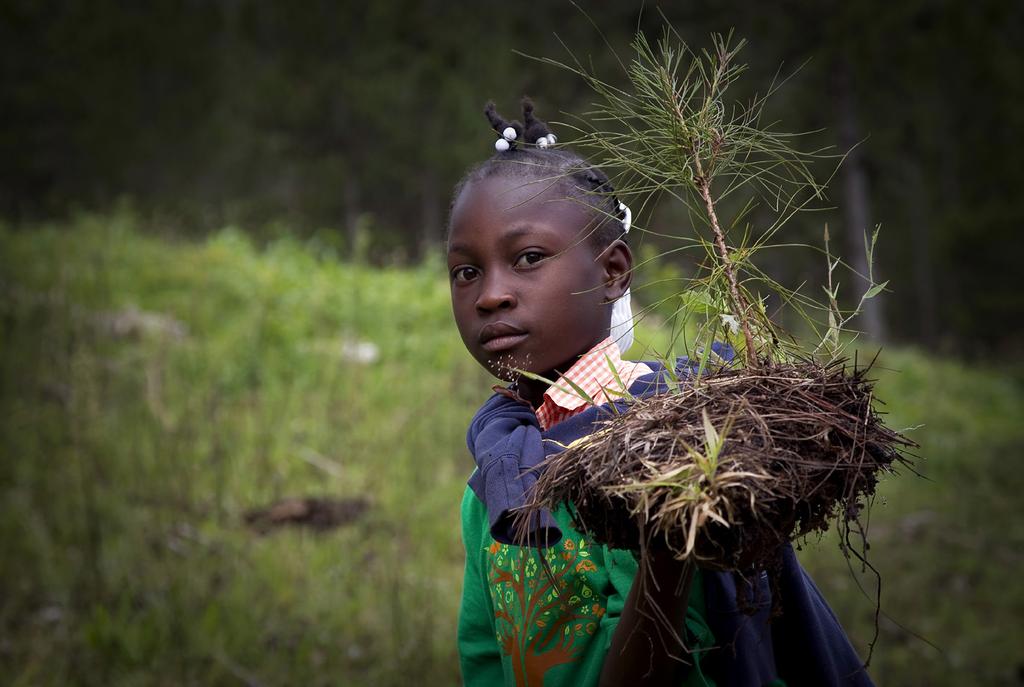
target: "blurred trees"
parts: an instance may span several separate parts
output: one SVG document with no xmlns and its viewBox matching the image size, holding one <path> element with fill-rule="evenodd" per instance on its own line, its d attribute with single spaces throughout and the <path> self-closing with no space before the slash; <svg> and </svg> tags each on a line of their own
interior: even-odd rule
<svg viewBox="0 0 1024 687">
<path fill-rule="evenodd" d="M 77 208 L 106 209 L 126 195 L 156 225 L 199 233 L 232 222 L 259 232 L 279 224 L 307 235 L 317 231 L 342 247 L 354 245 L 356 227 L 368 228 L 376 251 L 414 256 L 440 244 L 451 187 L 468 166 L 488 155 L 493 137 L 479 111 L 488 97 L 510 112 L 524 92 L 536 97 L 542 117 L 584 112 L 590 95 L 576 78 L 513 53 L 565 57 L 561 41 L 614 80 L 618 64 L 596 28 L 567 1 L 541 0 L 522 7 L 499 3 L 391 2 L 387 3 L 159 0 L 138 4 L 101 0 L 2 0 L 0 12 L 0 213 L 14 223 L 59 216 Z M 848 238 L 842 252 L 857 267 L 861 232 L 881 222 L 880 271 L 895 290 L 865 322 L 875 334 L 973 353 L 1017 352 L 1024 327 L 1024 291 L 1016 284 L 1017 231 L 1024 222 L 1024 169 L 1016 156 L 1024 141 L 1024 5 L 993 0 L 964 3 L 942 0 L 753 3 L 738 0 L 697 0 L 663 5 L 666 18 L 694 45 L 703 46 L 709 33 L 731 28 L 751 41 L 742 58 L 751 65 L 750 87 L 764 90 L 782 62 L 788 71 L 810 59 L 779 94 L 770 108 L 785 130 L 817 130 L 808 143 L 846 147 L 861 142 L 829 193 L 839 211 L 805 216 L 792 230 L 792 239 L 819 243 L 824 221 Z M 611 47 L 623 53 L 635 28 L 658 34 L 662 21 L 654 9 L 612 2 L 585 8 Z M 786 261 L 770 266 L 789 283 L 818 278 L 823 265 Z M 660 210 L 653 221 L 677 226 L 686 216 Z"/>
</svg>

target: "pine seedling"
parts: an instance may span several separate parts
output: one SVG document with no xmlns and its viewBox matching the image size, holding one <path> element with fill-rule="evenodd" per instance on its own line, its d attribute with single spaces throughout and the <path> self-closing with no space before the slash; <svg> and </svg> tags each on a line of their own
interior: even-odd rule
<svg viewBox="0 0 1024 687">
<path fill-rule="evenodd" d="M 783 543 L 836 524 L 846 532 L 874 491 L 878 474 L 904 462 L 913 443 L 884 425 L 873 407 L 873 384 L 864 368 L 846 365 L 842 336 L 863 304 L 886 287 L 873 281 L 852 312 L 840 308 L 835 271 L 843 264 L 824 243 L 829 276 L 824 304 L 775 282 L 755 265 L 755 256 L 774 242 L 790 218 L 823 198 L 825 185 L 817 182 L 810 168 L 816 160 L 841 161 L 842 156 L 820 150 L 805 152 L 798 149 L 799 135 L 779 133 L 761 121 L 766 100 L 779 85 L 744 105 L 728 102 L 728 92 L 746 69 L 736 61 L 744 42 L 716 35 L 709 50 L 694 53 L 670 30 L 653 46 L 641 33 L 632 41 L 633 58 L 625 67 L 627 85 L 621 88 L 597 77 L 578 61 L 543 60 L 578 74 L 593 90 L 598 100 L 571 125 L 579 145 L 595 154 L 605 169 L 618 170 L 614 185 L 641 209 L 658 195 L 683 202 L 695 226 L 676 240 L 699 256 L 699 268 L 677 296 L 682 315 L 698 319 L 696 370 L 673 377 L 667 393 L 636 400 L 597 431 L 549 459 L 536 484 L 527 510 L 571 504 L 576 524 L 602 544 L 642 552 L 655 537 L 665 541 L 679 559 L 713 569 L 742 572 L 775 567 Z M 819 342 L 805 348 L 788 336 L 769 317 L 763 293 L 774 294 L 811 324 Z M 766 204 L 774 217 L 769 226 L 756 232 L 747 220 L 756 202 Z M 736 363 L 719 359 L 710 344 L 723 337 L 742 353 Z M 722 216 L 723 201 L 735 195 L 739 209 L 728 218 Z M 877 231 L 865 242 L 870 265 Z M 828 322 L 823 328 L 815 320 L 820 312 Z"/>
<path fill-rule="evenodd" d="M 592 73 L 579 61 L 541 60 L 578 74 L 598 97 L 588 110 L 564 125 L 576 134 L 575 146 L 589 149 L 614 176 L 618 194 L 638 199 L 641 209 L 660 194 L 684 203 L 695 225 L 683 235 L 673 237 L 682 244 L 678 250 L 695 252 L 702 268 L 681 287 L 679 313 L 699 321 L 697 347 L 709 345 L 712 325 L 726 325 L 726 337 L 740 349 L 746 366 L 756 368 L 762 360 L 784 360 L 803 350 L 769 319 L 761 292 L 775 295 L 818 332 L 817 313 L 834 314 L 846 326 L 859 309 L 842 313 L 836 301 L 823 304 L 779 284 L 756 266 L 756 255 L 769 247 L 791 217 L 824 199 L 825 184 L 817 182 L 811 168 L 818 161 L 838 163 L 844 157 L 824 149 L 804 151 L 797 147 L 804 134 L 780 133 L 761 123 L 765 105 L 781 84 L 776 78 L 765 93 L 744 104 L 730 100 L 731 89 L 747 68 L 736 61 L 745 43 L 729 36 L 713 36 L 711 49 L 694 53 L 670 28 L 655 46 L 640 32 L 633 40 L 634 59 L 624 68 L 629 86 L 620 89 Z M 747 219 L 759 203 L 775 220 L 756 233 Z M 746 198 L 730 218 L 721 216 L 722 202 L 734 196 Z M 841 348 L 819 345 L 811 348 L 842 355 Z M 874 295 L 883 288 L 871 281 L 867 293 Z M 824 336 L 839 341 L 826 327 Z"/>
</svg>

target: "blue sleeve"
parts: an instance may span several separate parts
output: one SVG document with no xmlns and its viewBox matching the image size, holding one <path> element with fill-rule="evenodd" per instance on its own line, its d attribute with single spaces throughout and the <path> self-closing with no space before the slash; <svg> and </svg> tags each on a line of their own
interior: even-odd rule
<svg viewBox="0 0 1024 687">
<path fill-rule="evenodd" d="M 473 419 L 467 434 L 467 444 L 477 466 L 469 480 L 469 486 L 485 506 L 491 535 L 497 541 L 508 544 L 550 545 L 560 540 L 561 533 L 549 511 L 541 510 L 529 521 L 520 521 L 517 516 L 517 510 L 526 504 L 528 494 L 537 480 L 537 468 L 545 458 L 544 446 L 538 422 L 532 408 L 496 393 L 482 406 Z"/>
<path fill-rule="evenodd" d="M 790 687 L 801 685 L 834 685 L 846 687 L 873 687 L 863 662 L 854 649 L 841 625 L 808 573 L 801 567 L 791 546 L 787 544 L 783 550 L 783 564 L 777 591 L 781 598 L 783 614 L 772 622 L 772 633 L 775 658 L 781 675 Z"/>
<path fill-rule="evenodd" d="M 705 576 L 705 593 L 708 621 L 721 646 L 708 655 L 706 666 L 721 687 L 777 684 L 780 679 L 789 687 L 870 687 L 874 684 L 835 616 L 807 573 L 800 566 L 791 545 L 782 546 L 782 559 L 775 591 L 781 608 L 781 615 L 772 618 L 772 591 L 769 587 L 767 574 L 761 573 L 750 583 L 737 583 L 734 574 L 708 572 Z M 747 600 L 743 607 L 752 606 L 753 614 L 744 613 L 737 601 L 741 596 Z"/>
</svg>

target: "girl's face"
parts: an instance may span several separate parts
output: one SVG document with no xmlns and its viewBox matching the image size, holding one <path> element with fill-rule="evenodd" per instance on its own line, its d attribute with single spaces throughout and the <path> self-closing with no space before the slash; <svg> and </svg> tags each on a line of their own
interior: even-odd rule
<svg viewBox="0 0 1024 687">
<path fill-rule="evenodd" d="M 616 241 L 598 255 L 589 237 L 594 228 L 594 212 L 587 205 L 566 197 L 559 184 L 548 181 L 531 183 L 495 176 L 471 184 L 462 191 L 453 208 L 447 255 L 454 317 L 466 347 L 478 362 L 498 377 L 511 381 L 516 367 L 553 379 L 573 364 L 578 357 L 608 336 L 612 301 L 624 292 L 629 282 L 632 257 L 624 243 Z"/>
</svg>

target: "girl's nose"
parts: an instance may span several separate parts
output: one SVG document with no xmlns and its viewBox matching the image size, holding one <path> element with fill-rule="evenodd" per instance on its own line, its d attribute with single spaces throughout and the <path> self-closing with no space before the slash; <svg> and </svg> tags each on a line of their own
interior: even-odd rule
<svg viewBox="0 0 1024 687">
<path fill-rule="evenodd" d="M 485 280 L 476 302 L 476 308 L 482 312 L 488 312 L 517 307 L 517 298 L 514 292 L 503 280 L 491 278 Z"/>
</svg>

